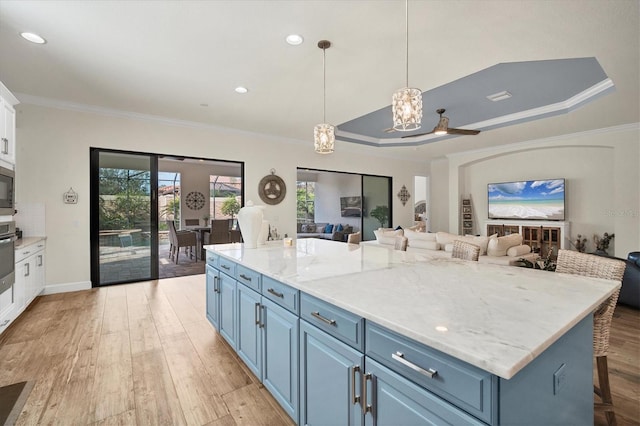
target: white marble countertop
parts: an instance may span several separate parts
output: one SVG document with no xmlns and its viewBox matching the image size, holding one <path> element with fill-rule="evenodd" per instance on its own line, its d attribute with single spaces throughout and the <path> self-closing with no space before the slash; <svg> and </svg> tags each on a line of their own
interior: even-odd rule
<svg viewBox="0 0 640 426">
<path fill-rule="evenodd" d="M 431 347 L 506 379 L 512 377 L 591 312 L 621 285 L 617 282 L 515 267 L 482 264 L 451 259 L 435 258 L 368 245 L 354 245 L 318 239 L 295 240 L 295 247 L 284 247 L 281 241 L 253 249 L 244 249 L 242 244 L 209 245 L 204 247 L 252 269 L 363 317 Z"/>
<path fill-rule="evenodd" d="M 15 243 L 14 247 L 16 250 L 21 249 L 34 244 L 38 243 L 38 242 L 46 240 L 46 237 L 42 236 L 39 236 L 35 237 L 25 237 L 21 239 L 16 240 Z"/>
</svg>

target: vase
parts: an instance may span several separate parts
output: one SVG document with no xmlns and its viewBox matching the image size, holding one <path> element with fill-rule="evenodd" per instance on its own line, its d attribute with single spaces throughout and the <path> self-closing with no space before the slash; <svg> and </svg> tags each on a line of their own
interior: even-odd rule
<svg viewBox="0 0 640 426">
<path fill-rule="evenodd" d="M 262 227 L 263 219 L 263 206 L 255 206 L 252 201 L 248 201 L 245 207 L 241 208 L 237 216 L 245 248 L 256 248 L 257 246 Z"/>
<path fill-rule="evenodd" d="M 266 244 L 267 239 L 269 235 L 269 222 L 265 220 L 262 220 L 261 228 L 260 233 L 258 239 L 258 245 L 262 246 Z"/>
</svg>

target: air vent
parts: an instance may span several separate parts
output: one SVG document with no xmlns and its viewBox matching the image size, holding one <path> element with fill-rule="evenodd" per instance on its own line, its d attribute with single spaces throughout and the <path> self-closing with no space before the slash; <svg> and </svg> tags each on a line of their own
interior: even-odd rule
<svg viewBox="0 0 640 426">
<path fill-rule="evenodd" d="M 492 101 L 496 102 L 511 98 L 513 96 L 507 91 L 503 91 L 490 95 L 486 96 L 486 98 Z"/>
</svg>

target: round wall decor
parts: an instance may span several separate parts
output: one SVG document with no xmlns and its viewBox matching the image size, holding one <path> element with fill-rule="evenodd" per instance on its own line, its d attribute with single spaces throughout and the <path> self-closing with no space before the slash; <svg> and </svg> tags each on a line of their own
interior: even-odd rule
<svg viewBox="0 0 640 426">
<path fill-rule="evenodd" d="M 271 169 L 271 175 L 268 175 L 261 179 L 259 183 L 258 190 L 259 195 L 263 202 L 270 205 L 275 205 L 280 203 L 284 198 L 286 194 L 286 186 L 284 180 L 275 174 L 275 169 Z"/>
<path fill-rule="evenodd" d="M 194 210 L 199 210 L 203 208 L 205 203 L 205 199 L 204 195 L 200 192 L 196 191 L 191 191 L 186 196 L 186 204 L 189 209 Z"/>
</svg>

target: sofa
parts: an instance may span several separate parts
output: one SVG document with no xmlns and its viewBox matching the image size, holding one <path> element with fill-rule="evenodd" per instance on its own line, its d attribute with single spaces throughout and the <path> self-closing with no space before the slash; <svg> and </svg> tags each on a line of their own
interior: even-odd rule
<svg viewBox="0 0 640 426">
<path fill-rule="evenodd" d="M 432 257 L 450 257 L 454 241 L 459 240 L 474 244 L 480 247 L 479 263 L 493 264 L 513 266 L 520 266 L 520 259 L 526 259 L 533 262 L 539 258 L 537 254 L 531 252 L 531 247 L 522 244 L 522 236 L 518 234 L 512 234 L 504 237 L 490 236 L 465 236 L 443 232 L 430 233 L 418 232 L 412 229 L 400 229 L 380 228 L 374 232 L 378 244 L 385 245 L 393 247 L 396 236 L 404 236 L 408 238 L 407 251 Z"/>
<path fill-rule="evenodd" d="M 354 232 L 352 225 L 340 224 L 318 223 L 297 223 L 297 238 L 318 238 L 336 241 L 346 242 L 348 235 Z"/>
<path fill-rule="evenodd" d="M 626 262 L 626 267 L 622 282 L 622 285 L 618 302 L 632 307 L 636 309 L 640 309 L 640 252 L 632 252 L 628 254 Z"/>
</svg>

